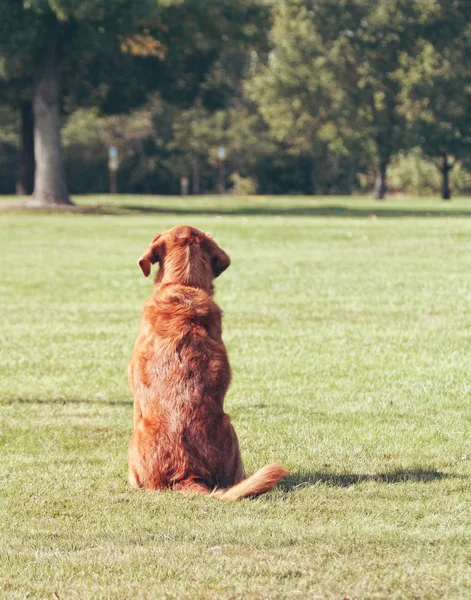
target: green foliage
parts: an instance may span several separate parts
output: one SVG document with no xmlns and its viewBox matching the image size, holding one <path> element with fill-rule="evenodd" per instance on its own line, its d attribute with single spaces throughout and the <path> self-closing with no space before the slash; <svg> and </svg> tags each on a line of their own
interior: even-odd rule
<svg viewBox="0 0 471 600">
<path fill-rule="evenodd" d="M 249 188 L 264 193 L 303 192 L 305 166 L 302 157 L 292 156 L 283 145 L 274 140 L 266 124 L 251 103 L 240 103 L 228 109 L 211 113 L 199 104 L 190 109 L 182 110 L 168 104 L 155 94 L 147 104 L 129 114 L 106 116 L 95 110 L 77 110 L 67 121 L 63 130 L 66 168 L 71 189 L 75 193 L 85 193 L 90 190 L 104 191 L 108 189 L 106 162 L 108 148 L 111 144 L 118 147 L 120 157 L 119 188 L 121 192 L 156 193 L 179 193 L 179 181 L 182 176 L 189 177 L 193 191 L 197 182 L 200 191 L 215 191 L 217 183 L 217 148 L 224 144 L 227 155 L 226 164 L 227 188 L 233 185 L 231 175 L 237 173 L 253 182 Z M 347 163 L 337 160 L 329 163 L 329 168 L 317 182 L 319 191 L 330 190 L 335 183 L 341 191 L 351 191 L 355 184 L 345 178 L 346 171 L 353 180 L 354 173 Z M 86 170 L 87 178 L 82 177 Z"/>
<path fill-rule="evenodd" d="M 419 148 L 423 156 L 435 161 L 446 153 L 448 170 L 454 163 L 461 173 L 451 181 L 456 191 L 467 190 L 471 136 L 471 4 L 466 0 L 282 0 L 273 3 L 260 0 L 186 0 L 170 2 L 120 0 L 111 6 L 102 0 L 32 0 L 26 3 L 4 0 L 0 5 L 0 103 L 15 108 L 31 97 L 33 79 L 49 38 L 56 36 L 60 47 L 62 78 L 61 110 L 66 119 L 67 166 L 72 191 L 101 191 L 107 189 L 106 146 L 117 143 L 121 150 L 120 189 L 128 191 L 178 193 L 180 176 L 189 176 L 196 190 L 216 189 L 216 148 L 223 143 L 227 150 L 227 187 L 234 172 L 254 183 L 252 188 L 264 193 L 349 193 L 370 188 L 376 166 L 391 163 L 392 189 L 435 190 L 437 176 L 423 162 L 408 157 L 408 148 Z M 91 129 L 89 143 L 81 138 L 80 121 Z M 15 149 L 8 144 L 1 152 L 14 153 Z"/>
<path fill-rule="evenodd" d="M 119 190 L 124 193 L 179 193 L 179 181 L 182 176 L 189 177 L 192 191 L 196 168 L 199 179 L 199 191 L 214 192 L 217 184 L 216 154 L 218 145 L 225 144 L 227 154 L 226 167 L 227 188 L 234 188 L 234 173 L 239 173 L 243 183 L 240 189 L 242 194 L 263 193 L 303 193 L 304 178 L 302 157 L 292 156 L 286 148 L 275 140 L 266 124 L 251 104 L 239 105 L 226 111 L 210 112 L 198 105 L 191 109 L 181 110 L 164 102 L 158 95 L 154 95 L 148 103 L 127 115 L 104 115 L 95 109 L 79 109 L 66 120 L 63 130 L 64 155 L 68 180 L 73 193 L 106 192 L 109 188 L 107 165 L 108 146 L 117 146 L 120 160 L 119 178 Z M 390 191 L 419 195 L 438 194 L 440 177 L 437 167 L 418 151 L 408 154 L 400 153 L 392 162 L 390 168 Z M 356 189 L 368 192 L 373 181 L 362 177 L 356 180 L 355 169 L 346 157 L 329 157 L 324 163 L 328 169 L 318 175 L 317 184 L 321 194 L 336 190 L 345 193 Z M 13 193 L 18 153 L 16 131 L 18 127 L 15 112 L 0 109 L 0 163 L 5 166 L 0 188 L 3 193 Z M 470 188 L 471 167 L 466 161 L 457 163 L 451 175 L 451 182 L 456 193 L 468 193 Z"/>
<path fill-rule="evenodd" d="M 122 112 L 143 103 L 148 92 L 161 87 L 167 100 L 189 104 L 199 93 L 206 103 L 222 107 L 239 82 L 246 67 L 247 47 L 264 47 L 266 27 L 258 26 L 263 22 L 268 22 L 268 8 L 255 0 L 239 0 L 235 3 L 224 0 L 171 2 L 119 0 L 111 6 L 103 0 L 73 1 L 32 0 L 23 4 L 13 0 L 3 0 L 0 10 L 0 78 L 11 83 L 11 79 L 31 79 L 51 38 L 56 37 L 60 46 L 61 67 L 64 77 L 65 107 L 70 111 L 83 104 L 98 106 L 108 112 Z"/>
<path fill-rule="evenodd" d="M 424 9 L 424 35 L 415 42 L 414 53 L 401 53 L 401 68 L 398 74 L 401 84 L 402 111 L 410 125 L 412 135 L 426 155 L 436 159 L 446 153 L 458 159 L 468 155 L 471 148 L 471 28 L 470 21 L 466 19 L 466 7 L 469 14 L 469 3 L 455 2 L 446 7 L 437 7 L 432 11 Z M 435 36 L 438 30 L 442 31 L 440 37 Z M 444 31 L 449 30 L 445 39 Z"/>
<path fill-rule="evenodd" d="M 249 177 L 241 177 L 238 172 L 234 172 L 230 177 L 230 179 L 232 186 L 231 191 L 238 194 L 242 196 L 249 196 L 257 194 L 257 182 L 253 178 Z"/>
<path fill-rule="evenodd" d="M 407 153 L 400 153 L 394 157 L 389 170 L 389 182 L 391 191 L 419 196 L 430 195 L 436 195 L 440 193 L 442 183 L 439 169 L 418 147 Z M 471 173 L 467 164 L 457 160 L 451 174 L 451 184 L 457 195 L 469 195 L 471 191 Z"/>
<path fill-rule="evenodd" d="M 400 153 L 395 156 L 391 163 L 388 177 L 390 190 L 394 192 L 405 193 L 411 193 L 418 196 L 429 195 L 434 195 L 438 193 L 440 189 L 440 175 L 439 171 L 433 163 L 424 156 L 420 149 L 414 149 L 407 153 Z"/>
<path fill-rule="evenodd" d="M 12 193 L 15 189 L 15 182 L 18 165 L 18 131 L 19 127 L 17 111 L 7 106 L 0 105 L 0 171 L 1 175 L 0 180 L 0 194 L 5 194 Z"/>
<path fill-rule="evenodd" d="M 99 43 L 102 37 L 94 35 L 92 47 L 89 43 L 85 53 L 78 48 L 72 53 L 66 69 L 66 107 L 70 113 L 78 106 L 93 106 L 108 114 L 127 112 L 145 103 L 149 94 L 157 90 L 166 102 L 187 109 L 197 102 L 212 111 L 225 108 L 231 97 L 239 91 L 241 81 L 246 73 L 250 49 L 263 48 L 266 43 L 266 27 L 258 26 L 262 21 L 267 21 L 267 7 L 254 0 L 240 0 L 230 3 L 224 0 L 212 0 L 203 3 L 196 0 L 186 0 L 160 7 L 154 17 L 143 19 L 129 36 L 102 36 L 108 44 L 104 52 Z"/>
<path fill-rule="evenodd" d="M 273 50 L 267 64 L 260 67 L 259 72 L 249 87 L 252 97 L 258 101 L 263 115 L 278 138 L 290 145 L 294 152 L 320 157 L 328 153 L 340 156 L 352 156 L 361 152 L 366 159 L 374 153 L 387 159 L 405 144 L 402 133 L 402 121 L 397 108 L 399 87 L 395 77 L 399 62 L 400 51 L 404 48 L 403 37 L 409 35 L 408 2 L 397 0 L 393 2 L 362 0 L 339 2 L 335 0 L 304 2 L 297 0 L 284 0 L 277 5 L 272 33 Z"/>
</svg>

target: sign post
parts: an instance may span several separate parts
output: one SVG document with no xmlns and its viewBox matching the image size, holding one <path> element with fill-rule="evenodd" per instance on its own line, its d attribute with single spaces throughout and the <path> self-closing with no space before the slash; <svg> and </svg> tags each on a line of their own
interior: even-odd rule
<svg viewBox="0 0 471 600">
<path fill-rule="evenodd" d="M 119 166 L 119 162 L 118 158 L 117 147 L 111 146 L 108 151 L 108 158 L 109 180 L 109 186 L 110 194 L 117 194 L 117 173 Z"/>
<path fill-rule="evenodd" d="M 225 164 L 224 162 L 226 158 L 226 150 L 224 146 L 220 146 L 217 151 L 218 165 L 219 174 L 218 191 L 219 194 L 223 194 L 225 191 Z"/>
<path fill-rule="evenodd" d="M 180 182 L 180 192 L 182 196 L 187 196 L 189 192 L 189 181 L 188 177 L 183 176 L 185 177 L 181 177 Z"/>
</svg>

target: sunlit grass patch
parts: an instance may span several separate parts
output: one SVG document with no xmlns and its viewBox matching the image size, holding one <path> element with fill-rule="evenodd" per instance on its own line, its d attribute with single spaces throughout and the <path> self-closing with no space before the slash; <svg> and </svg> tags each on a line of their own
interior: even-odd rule
<svg viewBox="0 0 471 600">
<path fill-rule="evenodd" d="M 469 497 L 471 486 L 470 334 L 471 206 L 464 199 L 449 205 L 421 200 L 375 202 L 365 199 L 268 198 L 251 202 L 234 198 L 149 198 L 114 198 L 117 214 L 39 214 L 30 212 L 0 213 L 0 587 L 5 598 L 134 598 L 467 598 L 471 594 Z M 225 408 L 233 418 L 248 473 L 274 459 L 283 462 L 293 474 L 276 489 L 262 498 L 226 505 L 208 498 L 131 491 L 126 484 L 127 447 L 132 424 L 132 400 L 125 373 L 139 325 L 141 303 L 152 288 L 135 263 L 154 233 L 183 222 L 208 230 L 232 258 L 232 266 L 216 281 L 216 300 L 224 310 L 224 336 L 234 373 Z M 105 197 L 76 199 L 101 204 Z M 325 206 L 342 208 L 325 215 Z"/>
</svg>

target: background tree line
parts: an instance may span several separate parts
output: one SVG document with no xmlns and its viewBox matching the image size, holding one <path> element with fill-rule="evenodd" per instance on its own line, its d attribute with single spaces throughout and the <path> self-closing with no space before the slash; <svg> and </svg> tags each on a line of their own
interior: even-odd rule
<svg viewBox="0 0 471 600">
<path fill-rule="evenodd" d="M 178 193 L 180 177 L 189 177 L 193 194 L 216 190 L 217 147 L 224 144 L 227 152 L 226 185 L 245 193 L 348 193 L 373 190 L 376 198 L 383 198 L 388 188 L 423 195 L 441 189 L 443 199 L 450 198 L 452 188 L 462 193 L 471 192 L 471 3 L 467 0 L 166 0 L 116 0 L 111 4 L 103 0 L 0 0 L 0 193 L 32 194 L 37 203 L 69 203 L 69 193 L 105 192 L 108 188 L 107 149 L 114 144 L 120 155 L 119 191 L 133 193 Z"/>
</svg>

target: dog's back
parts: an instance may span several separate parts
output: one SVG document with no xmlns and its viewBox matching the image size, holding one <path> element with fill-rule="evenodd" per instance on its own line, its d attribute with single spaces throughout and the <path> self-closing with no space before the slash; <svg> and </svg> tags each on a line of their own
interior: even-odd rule
<svg viewBox="0 0 471 600">
<path fill-rule="evenodd" d="M 159 453 L 160 469 L 158 487 L 167 487 L 191 474 L 198 473 L 211 487 L 215 487 L 224 476 L 217 464 L 220 460 L 218 432 L 224 419 L 223 402 L 230 380 L 230 369 L 225 348 L 221 338 L 221 311 L 205 291 L 176 285 L 159 289 L 145 302 L 141 334 L 138 339 L 130 371 L 131 384 L 140 407 L 143 423 L 140 429 L 152 430 L 152 453 Z"/>
<path fill-rule="evenodd" d="M 229 418 L 223 411 L 224 397 L 230 382 L 230 367 L 221 334 L 221 311 L 212 298 L 213 289 L 212 282 L 229 264 L 229 257 L 205 234 L 189 227 L 181 227 L 154 238 L 149 249 L 138 262 L 146 276 L 150 274 L 150 265 L 159 260 L 160 266 L 153 295 L 144 304 L 142 323 L 129 371 L 131 386 L 134 392 L 134 427 L 129 450 L 129 480 L 133 486 L 154 489 L 170 488 L 208 494 L 216 488 L 231 488 L 225 492 L 219 491 L 217 495 L 221 500 L 233 500 L 247 495 L 262 493 L 275 485 L 288 472 L 280 465 L 269 465 L 243 482 L 244 475 L 237 437 Z"/>
</svg>

